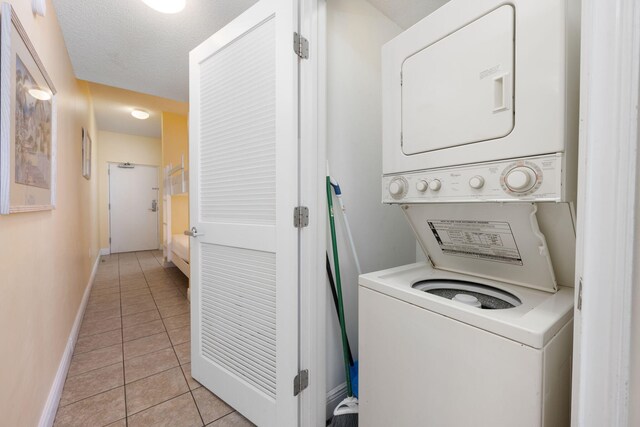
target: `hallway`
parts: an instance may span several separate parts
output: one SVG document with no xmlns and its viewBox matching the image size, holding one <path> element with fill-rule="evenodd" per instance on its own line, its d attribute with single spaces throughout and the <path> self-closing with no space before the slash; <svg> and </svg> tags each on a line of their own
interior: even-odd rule
<svg viewBox="0 0 640 427">
<path fill-rule="evenodd" d="M 247 420 L 190 377 L 190 324 L 189 303 L 186 297 L 188 279 L 176 268 L 162 268 L 162 251 L 115 254 L 102 257 L 77 340 L 55 421 L 55 426 L 200 426 L 204 425 L 220 427 L 252 426 Z"/>
</svg>

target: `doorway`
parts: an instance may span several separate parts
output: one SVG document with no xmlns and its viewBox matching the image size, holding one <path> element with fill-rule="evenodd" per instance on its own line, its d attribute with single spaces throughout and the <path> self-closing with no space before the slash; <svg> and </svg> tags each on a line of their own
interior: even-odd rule
<svg viewBox="0 0 640 427">
<path fill-rule="evenodd" d="M 125 163 L 115 164 L 111 163 L 109 167 L 109 207 L 110 229 L 110 247 L 111 253 L 118 253 L 159 249 L 158 226 L 159 198 L 158 167 Z"/>
</svg>

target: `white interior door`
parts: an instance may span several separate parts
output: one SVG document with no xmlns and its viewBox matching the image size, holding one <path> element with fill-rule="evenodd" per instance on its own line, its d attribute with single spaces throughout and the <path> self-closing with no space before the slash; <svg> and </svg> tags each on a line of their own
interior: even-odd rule
<svg viewBox="0 0 640 427">
<path fill-rule="evenodd" d="M 298 199 L 298 58 L 291 47 L 297 24 L 296 2 L 292 0 L 262 0 L 192 51 L 190 57 L 190 224 L 197 229 L 197 236 L 191 239 L 192 376 L 258 426 L 292 426 L 298 424 L 298 399 L 294 396 L 293 381 L 298 372 L 298 234 L 291 218 Z"/>
<path fill-rule="evenodd" d="M 109 169 L 110 236 L 111 245 L 111 253 L 115 253 L 158 249 L 158 168 L 153 166 L 110 164 Z"/>
</svg>

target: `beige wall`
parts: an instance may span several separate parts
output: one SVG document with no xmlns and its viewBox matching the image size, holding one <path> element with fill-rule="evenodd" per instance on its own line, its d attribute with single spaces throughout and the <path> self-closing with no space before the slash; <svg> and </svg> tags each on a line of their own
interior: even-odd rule
<svg viewBox="0 0 640 427">
<path fill-rule="evenodd" d="M 180 165 L 182 155 L 184 155 L 185 166 L 188 170 L 189 153 L 188 150 L 188 117 L 182 115 L 163 112 L 162 117 L 162 163 L 165 167 L 171 163 L 173 166 Z M 171 202 L 171 230 L 172 234 L 181 234 L 184 230 L 188 229 L 189 219 L 188 196 L 173 196 Z"/>
<path fill-rule="evenodd" d="M 98 135 L 100 142 L 98 152 L 98 169 L 96 173 L 99 180 L 98 208 L 99 212 L 100 248 L 109 248 L 109 214 L 108 207 L 109 193 L 108 166 L 109 162 L 118 163 L 127 162 L 135 164 L 158 166 L 162 165 L 162 148 L 160 139 L 109 132 L 99 130 Z M 160 195 L 162 192 L 161 167 L 159 173 Z M 158 211 L 162 212 L 162 205 Z M 162 223 L 160 217 L 158 223 Z M 161 203 L 161 196 L 158 201 Z"/>
<path fill-rule="evenodd" d="M 47 1 L 47 18 L 35 17 L 31 11 L 31 2 L 26 0 L 10 0 L 19 18 L 37 51 L 57 90 L 58 123 L 57 132 L 57 208 L 52 211 L 6 215 L 0 218 L 0 424 L 10 426 L 34 426 L 38 423 L 64 351 L 98 251 L 96 195 L 97 191 L 97 179 L 95 174 L 89 182 L 82 177 L 81 162 L 81 128 L 86 126 L 93 138 L 94 150 L 99 143 L 96 133 L 91 101 L 86 86 L 75 79 L 73 71 L 51 1 Z M 94 172 L 97 164 L 94 157 Z"/>
</svg>

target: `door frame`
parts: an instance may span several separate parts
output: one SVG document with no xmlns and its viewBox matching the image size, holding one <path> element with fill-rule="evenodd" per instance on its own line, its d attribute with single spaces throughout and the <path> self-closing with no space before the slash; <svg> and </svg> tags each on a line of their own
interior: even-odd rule
<svg viewBox="0 0 640 427">
<path fill-rule="evenodd" d="M 107 161 L 107 204 L 109 247 L 109 253 L 105 255 L 113 254 L 111 240 L 112 242 L 112 226 L 111 203 L 111 175 L 110 173 L 112 164 L 116 166 L 124 163 L 128 163 L 135 167 L 138 166 L 151 167 L 156 168 L 158 177 L 158 185 L 157 189 L 158 195 L 157 201 L 158 205 L 156 230 L 157 242 L 157 249 L 161 249 L 162 245 L 162 215 L 163 203 L 162 196 L 163 192 L 162 179 L 162 168 L 158 165 L 117 161 Z"/>
<path fill-rule="evenodd" d="M 326 391 L 326 277 L 325 261 L 326 245 L 326 222 L 327 208 L 325 183 L 326 171 L 326 6 L 326 0 L 299 0 L 300 23 L 299 33 L 309 41 L 309 57 L 299 61 L 300 78 L 300 204 L 309 208 L 309 225 L 301 230 L 300 237 L 300 320 L 300 369 L 309 369 L 309 387 L 300 394 L 299 404 L 300 426 L 326 427 Z"/>
<path fill-rule="evenodd" d="M 640 409 L 632 403 L 640 397 L 640 294 L 640 217 L 639 125 L 638 110 L 640 99 L 640 6 L 636 0 L 613 0 L 609 2 L 582 0 L 582 17 L 580 142 L 576 282 L 572 412 L 572 426 L 637 425 L 640 421 Z"/>
</svg>

